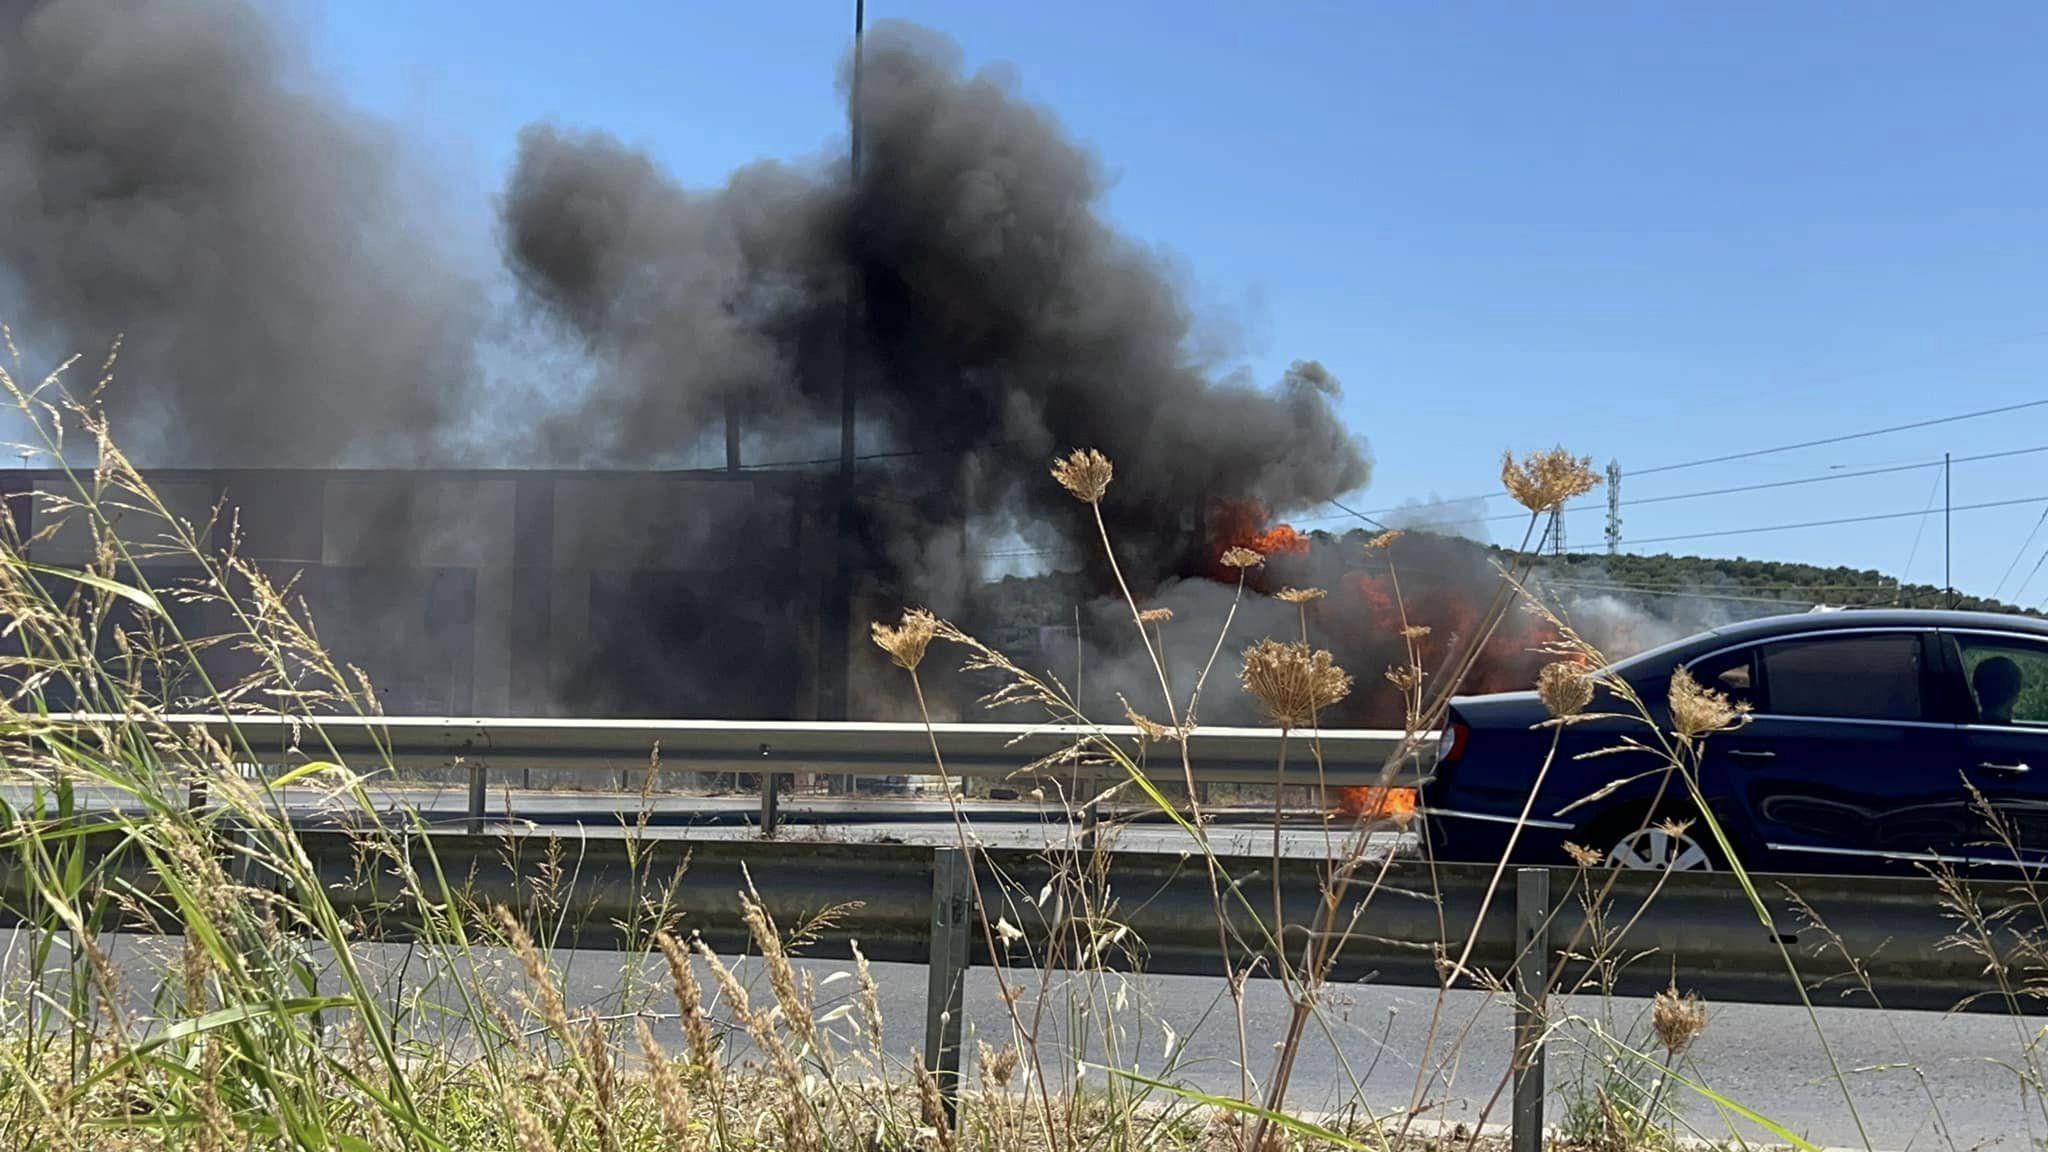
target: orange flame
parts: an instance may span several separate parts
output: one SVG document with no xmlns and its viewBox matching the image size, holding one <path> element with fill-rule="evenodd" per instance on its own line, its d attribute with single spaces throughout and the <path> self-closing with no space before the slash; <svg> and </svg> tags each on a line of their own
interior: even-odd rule
<svg viewBox="0 0 2048 1152">
<path fill-rule="evenodd" d="M 1410 788 L 1345 787 L 1334 790 L 1336 806 L 1341 815 L 1373 823 L 1383 821 L 1405 826 L 1414 816 L 1417 804 L 1417 792 Z"/>
<path fill-rule="evenodd" d="M 1281 523 L 1254 537 L 1246 546 L 1269 556 L 1279 554 L 1299 554 L 1308 552 L 1310 543 L 1307 537 L 1297 531 L 1290 525 Z"/>
<path fill-rule="evenodd" d="M 1310 538 L 1286 524 L 1268 525 L 1269 513 L 1264 505 L 1252 500 L 1218 500 L 1212 506 L 1209 516 L 1213 578 L 1234 583 L 1239 573 L 1221 566 L 1219 557 L 1232 548 L 1248 548 L 1267 556 L 1307 553 L 1311 544 Z"/>
</svg>

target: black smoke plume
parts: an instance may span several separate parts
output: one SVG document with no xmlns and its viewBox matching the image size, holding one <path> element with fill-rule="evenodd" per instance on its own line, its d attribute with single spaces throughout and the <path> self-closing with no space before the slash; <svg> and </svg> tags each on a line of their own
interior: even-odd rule
<svg viewBox="0 0 2048 1152">
<path fill-rule="evenodd" d="M 536 126 L 525 131 L 502 211 L 506 253 L 532 298 L 569 325 L 603 365 L 587 401 L 543 424 L 549 440 L 611 463 L 648 463 L 709 436 L 730 404 L 752 443 L 821 446 L 839 419 L 842 380 L 857 388 L 862 450 L 889 457 L 866 471 L 875 563 L 918 592 L 919 537 L 977 517 L 1002 518 L 1084 542 L 1093 529 L 1044 472 L 1053 454 L 1076 445 L 1105 450 L 1119 470 L 1105 506 L 1134 571 L 1156 579 L 1183 565 L 1199 537 L 1203 503 L 1212 496 L 1251 497 L 1276 510 L 1302 506 L 1361 486 L 1369 473 L 1362 446 L 1334 416 L 1335 381 L 1315 363 L 1302 363 L 1271 391 L 1213 377 L 1192 355 L 1190 307 L 1159 257 L 1114 231 L 1099 215 L 1104 181 L 1095 159 L 1063 135 L 1054 120 L 989 76 L 965 74 L 952 44 L 918 28 L 885 24 L 869 36 L 859 96 L 860 175 L 851 178 L 843 158 L 804 167 L 761 163 L 714 190 L 686 191 L 644 157 L 602 134 Z"/>
<path fill-rule="evenodd" d="M 391 131 L 350 112 L 318 89 L 295 51 L 243 4 L 56 0 L 31 4 L 0 2 L 0 311 L 43 347 L 92 350 L 126 333 L 119 375 L 104 399 L 131 453 L 157 465 L 248 466 L 360 462 L 414 465 L 446 454 L 451 431 L 475 399 L 475 348 L 485 316 L 481 287 L 453 269 L 423 218 L 429 205 L 405 176 Z"/>
<path fill-rule="evenodd" d="M 1369 478 L 1365 448 L 1335 418 L 1336 381 L 1308 360 L 1265 388 L 1219 373 L 1199 355 L 1191 309 L 1166 260 L 1112 229 L 1100 213 L 1105 180 L 1097 160 L 996 77 L 968 72 L 948 40 L 902 24 L 869 34 L 860 88 L 858 178 L 841 155 L 746 166 L 720 187 L 694 191 L 600 131 L 540 125 L 524 131 L 498 219 L 507 270 L 521 288 L 513 314 L 495 313 L 483 277 L 458 268 L 434 230 L 441 206 L 405 160 L 405 139 L 325 93 L 298 49 L 241 0 L 0 0 L 0 313 L 46 348 L 99 348 L 117 331 L 127 340 L 106 404 L 123 441 L 144 465 L 214 467 L 456 464 L 644 469 L 698 462 L 735 419 L 750 466 L 834 454 L 846 384 L 858 395 L 861 587 L 878 596 L 960 611 L 959 590 L 975 587 L 976 549 L 1007 539 L 1094 556 L 1092 520 L 1045 475 L 1050 458 L 1073 447 L 1101 448 L 1117 462 L 1105 509 L 1128 575 L 1139 588 L 1206 565 L 1203 509 L 1212 498 L 1253 499 L 1280 513 L 1358 488 Z M 792 609 L 778 603 L 647 614 L 676 628 L 624 629 L 596 666 L 672 665 L 706 639 L 707 616 L 775 620 Z M 484 381 L 478 365 L 491 340 L 534 319 L 570 360 L 535 358 L 529 377 Z M 396 544 L 414 530 L 402 497 L 369 519 Z"/>
</svg>

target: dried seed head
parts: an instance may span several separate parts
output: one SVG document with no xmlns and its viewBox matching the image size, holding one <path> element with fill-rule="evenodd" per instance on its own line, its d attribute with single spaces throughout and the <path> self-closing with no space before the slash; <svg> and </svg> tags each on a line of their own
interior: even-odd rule
<svg viewBox="0 0 2048 1152">
<path fill-rule="evenodd" d="M 1537 690 L 1540 699 L 1553 719 L 1563 719 L 1575 716 L 1582 712 L 1591 701 L 1594 691 L 1593 681 L 1581 667 L 1570 661 L 1558 661 L 1545 666 L 1539 674 Z"/>
<path fill-rule="evenodd" d="M 1389 666 L 1384 675 L 1385 679 L 1403 693 L 1412 693 L 1422 682 L 1423 676 L 1420 670 L 1413 665 Z"/>
<path fill-rule="evenodd" d="M 1241 680 L 1246 690 L 1260 701 L 1271 718 L 1288 728 L 1310 723 L 1320 713 L 1345 698 L 1353 685 L 1351 678 L 1326 650 L 1312 650 L 1305 644 L 1297 642 L 1281 643 L 1268 638 L 1244 650 Z"/>
<path fill-rule="evenodd" d="M 507 946 L 521 966 L 527 988 L 520 993 L 523 999 L 529 989 L 533 998 L 528 1001 L 550 1030 L 564 1043 L 572 1043 L 573 1037 L 559 985 L 525 927 L 510 910 L 501 905 L 495 909 L 498 926 L 505 938 Z"/>
<path fill-rule="evenodd" d="M 896 665 L 907 670 L 915 670 L 922 659 L 930 641 L 938 629 L 938 620 L 932 613 L 922 608 L 906 611 L 900 624 L 892 627 L 878 622 L 871 623 L 871 632 L 875 643 L 889 654 Z"/>
<path fill-rule="evenodd" d="M 1368 551 L 1373 551 L 1385 549 L 1404 534 L 1403 530 L 1394 529 L 1383 531 L 1364 543 L 1364 548 Z"/>
<path fill-rule="evenodd" d="M 667 964 L 691 1063 L 699 1068 L 710 1070 L 716 1066 L 716 1047 L 711 1027 L 703 1011 L 701 987 L 696 978 L 686 949 L 665 931 L 656 933 L 655 942 Z"/>
<path fill-rule="evenodd" d="M 605 1143 L 605 1127 L 611 1124 L 616 1113 L 617 1087 L 616 1069 L 611 1056 L 610 1044 L 601 1019 L 595 1009 L 588 1009 L 582 1021 L 580 1047 L 587 1066 L 589 1082 L 594 1098 L 593 1116 L 600 1127 L 600 1144 Z"/>
<path fill-rule="evenodd" d="M 915 1059 L 921 1125 L 928 1132 L 931 1145 L 938 1152 L 955 1152 L 956 1148 L 953 1119 L 947 1114 L 936 1078 L 926 1068 L 924 1059 Z"/>
<path fill-rule="evenodd" d="M 747 1023 L 752 1015 L 749 997 L 745 988 L 716 954 L 699 938 L 694 938 L 692 942 L 697 954 L 711 970 L 715 981 L 727 1002 L 727 1011 L 735 1019 Z"/>
<path fill-rule="evenodd" d="M 743 920 L 767 970 L 770 987 L 788 1025 L 796 1037 L 808 1045 L 814 1040 L 811 1005 L 800 992 L 794 970 L 779 932 L 765 908 L 752 891 L 752 880 L 748 876 L 748 891 L 740 893 Z"/>
<path fill-rule="evenodd" d="M 1410 641 L 1419 640 L 1431 634 L 1432 629 L 1426 625 L 1410 625 L 1401 628 L 1401 635 Z"/>
<path fill-rule="evenodd" d="M 1518 464 L 1511 453 L 1503 453 L 1501 475 L 1502 483 L 1511 497 L 1533 512 L 1550 511 L 1598 486 L 1600 478 L 1593 468 L 1591 457 L 1574 457 L 1560 447 L 1546 452 L 1531 453 Z"/>
<path fill-rule="evenodd" d="M 1684 838 L 1693 825 L 1693 821 L 1673 818 L 1668 818 L 1657 823 L 1653 827 L 1662 832 L 1671 839 L 1676 840 Z"/>
<path fill-rule="evenodd" d="M 1090 504 L 1096 504 L 1102 499 L 1113 476 L 1113 464 L 1103 453 L 1096 449 L 1077 450 L 1053 463 L 1051 473 L 1054 479 L 1078 499 Z"/>
<path fill-rule="evenodd" d="M 1566 842 L 1563 846 L 1566 853 L 1576 866 L 1580 868 L 1591 868 L 1601 863 L 1604 859 L 1599 852 L 1579 844 L 1570 842 Z"/>
<path fill-rule="evenodd" d="M 1137 618 L 1141 624 L 1162 624 L 1170 621 L 1175 617 L 1172 609 L 1163 607 L 1145 610 L 1139 613 Z"/>
<path fill-rule="evenodd" d="M 673 1135 L 687 1140 L 691 1135 L 690 1102 L 686 1088 L 656 1041 L 645 1018 L 636 1019 L 636 1032 L 643 1060 L 653 1087 L 655 1099 L 663 1121 Z"/>
<path fill-rule="evenodd" d="M 869 964 L 857 941 L 853 941 L 851 947 L 855 963 L 855 974 L 858 993 L 857 1000 L 865 1029 L 873 1055 L 879 1060 L 882 1052 L 883 1032 L 883 1019 L 879 1006 L 878 988 L 872 976 Z"/>
<path fill-rule="evenodd" d="M 1264 565 L 1265 558 L 1262 554 L 1252 549 L 1243 547 L 1232 547 L 1223 553 L 1221 561 L 1225 566 L 1242 570 Z"/>
<path fill-rule="evenodd" d="M 1017 1071 L 1020 1061 L 1018 1049 L 1014 1043 L 1006 1043 L 1002 1047 L 993 1049 L 983 1042 L 979 1047 L 978 1056 L 984 1084 L 992 1084 L 999 1088 L 1006 1087 Z"/>
<path fill-rule="evenodd" d="M 1173 730 L 1152 720 L 1137 712 L 1127 704 L 1126 709 L 1126 720 L 1139 731 L 1141 737 L 1148 742 L 1160 742 L 1171 738 L 1174 734 Z"/>
<path fill-rule="evenodd" d="M 1661 1043 L 1672 1057 L 1683 1054 L 1703 1031 L 1707 1022 L 1706 1006 L 1694 993 L 1680 995 L 1674 986 L 1655 997 L 1652 1010 L 1652 1028 Z"/>
<path fill-rule="evenodd" d="M 1317 588 L 1304 588 L 1286 587 L 1275 593 L 1274 598 L 1290 604 L 1303 605 L 1323 598 L 1326 594 L 1324 590 Z"/>
<path fill-rule="evenodd" d="M 555 1145 L 546 1125 L 525 1105 L 516 1087 L 504 1093 L 507 1110 L 510 1114 L 512 1133 L 518 1152 L 556 1152 Z"/>
<path fill-rule="evenodd" d="M 1689 741 L 1702 736 L 1736 727 L 1746 718 L 1748 703 L 1732 703 L 1724 693 L 1700 685 L 1684 667 L 1674 670 L 1669 686 L 1668 699 L 1673 730 L 1683 740 Z"/>
</svg>

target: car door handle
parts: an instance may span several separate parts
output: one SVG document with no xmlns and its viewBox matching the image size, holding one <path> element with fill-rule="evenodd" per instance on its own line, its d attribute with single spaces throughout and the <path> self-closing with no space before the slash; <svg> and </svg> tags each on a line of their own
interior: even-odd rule
<svg viewBox="0 0 2048 1152">
<path fill-rule="evenodd" d="M 2031 769 L 2029 764 L 2024 762 L 2010 763 L 1999 763 L 1985 762 L 1978 765 L 1980 769 L 2016 775 L 2028 773 Z"/>
<path fill-rule="evenodd" d="M 1738 748 L 1729 750 L 1728 755 L 1732 758 L 1736 758 L 1752 760 L 1770 760 L 1776 757 L 1775 751 L 1759 749 L 1744 749 Z"/>
</svg>

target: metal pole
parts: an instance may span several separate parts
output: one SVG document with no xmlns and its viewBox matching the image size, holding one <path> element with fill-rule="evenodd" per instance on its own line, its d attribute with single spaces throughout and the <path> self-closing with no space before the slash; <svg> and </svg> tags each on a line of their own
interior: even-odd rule
<svg viewBox="0 0 2048 1152">
<path fill-rule="evenodd" d="M 471 759 L 468 764 L 468 793 L 466 814 L 468 831 L 479 834 L 483 829 L 485 815 L 487 782 L 486 773 L 486 763 L 481 759 Z"/>
<path fill-rule="evenodd" d="M 1943 477 L 1944 491 L 1944 555 L 1945 585 L 1949 608 L 1954 609 L 1956 602 L 1955 590 L 1952 577 L 1951 518 L 1952 494 L 1950 453 L 1945 452 Z"/>
<path fill-rule="evenodd" d="M 849 718 L 852 645 L 852 602 L 855 590 L 853 567 L 857 559 L 853 538 L 859 523 L 859 505 L 854 489 L 856 456 L 857 370 L 856 341 L 859 330 L 861 275 L 857 251 L 846 270 L 842 339 L 842 415 L 836 562 L 826 594 L 820 672 L 825 684 L 823 719 Z M 865 0 L 856 0 L 852 80 L 850 88 L 850 135 L 849 176 L 854 198 L 854 228 L 858 228 L 861 127 L 861 80 Z"/>
<path fill-rule="evenodd" d="M 924 1051 L 925 1066 L 937 1082 L 949 1120 L 954 1118 L 959 1089 L 964 981 L 971 959 L 969 948 L 969 931 L 973 910 L 968 863 L 962 848 L 940 848 L 933 852 L 933 886 L 929 978 Z"/>
<path fill-rule="evenodd" d="M 1607 522 L 1605 535 L 1607 554 L 1613 555 L 1618 553 L 1622 542 L 1620 506 L 1620 493 L 1622 476 L 1618 459 L 1610 460 L 1607 470 L 1608 500 Z"/>
<path fill-rule="evenodd" d="M 1549 978 L 1549 925 L 1550 913 L 1549 871 L 1543 868 L 1517 868 L 1516 933 L 1517 948 L 1515 1038 L 1511 1140 L 1512 1152 L 1542 1152 L 1545 1085 L 1545 994 Z"/>
</svg>

